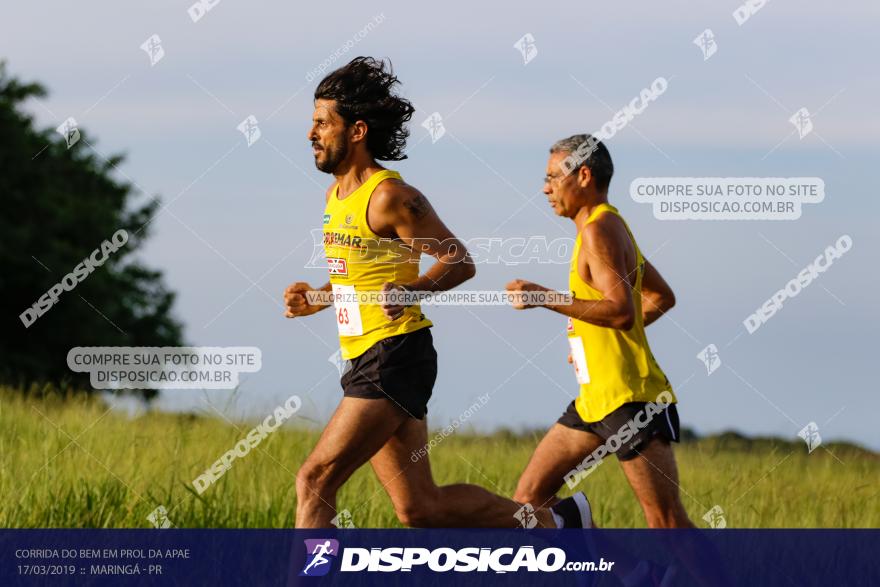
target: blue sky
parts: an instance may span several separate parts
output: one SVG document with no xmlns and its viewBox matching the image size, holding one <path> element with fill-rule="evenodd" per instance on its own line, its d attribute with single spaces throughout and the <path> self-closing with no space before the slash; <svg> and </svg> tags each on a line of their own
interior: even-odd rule
<svg viewBox="0 0 880 587">
<path fill-rule="evenodd" d="M 385 18 L 334 63 L 338 66 L 357 54 L 390 57 L 417 112 L 411 125 L 410 159 L 392 166 L 427 195 L 449 226 L 464 239 L 489 235 L 507 217 L 495 237 L 574 237 L 572 223 L 554 218 L 540 190 L 548 146 L 563 136 L 596 129 L 660 75 L 668 79 L 668 90 L 608 143 L 617 168 L 609 196 L 628 220 L 641 246 L 675 289 L 679 306 L 648 330 L 652 349 L 678 391 L 682 424 L 706 433 L 729 429 L 794 438 L 801 427 L 814 420 L 824 439 L 850 439 L 880 450 L 876 378 L 865 371 L 875 356 L 877 204 L 869 171 L 878 159 L 877 74 L 871 58 L 879 49 L 875 34 L 880 7 L 867 3 L 769 2 L 740 27 L 731 15 L 738 3 L 567 3 L 520 6 L 447 2 L 433 7 L 400 2 L 303 5 L 222 1 L 195 23 L 187 14 L 188 2 L 15 5 L 15 17 L 0 21 L 3 54 L 12 73 L 48 85 L 50 97 L 27 105 L 42 125 L 54 127 L 71 115 L 90 133 L 100 154 L 128 153 L 122 171 L 148 195 L 160 194 L 170 207 L 157 217 L 142 259 L 165 271 L 190 343 L 209 346 L 257 346 L 263 350 L 263 370 L 246 378 L 228 411 L 251 416 L 266 413 L 294 392 L 304 396 L 303 416 L 315 425 L 326 421 L 341 395 L 335 368 L 327 359 L 338 346 L 330 312 L 298 322 L 282 318 L 281 291 L 294 280 L 324 283 L 324 270 L 303 268 L 311 254 L 310 229 L 318 228 L 328 177 L 314 169 L 306 138 L 314 86 L 305 76 L 379 15 Z M 566 358 L 563 318 L 546 311 L 481 308 L 476 316 L 458 307 L 430 308 L 441 373 L 429 409 L 431 426 L 443 427 L 488 391 L 493 399 L 465 422 L 477 430 L 543 428 L 554 422 L 578 389 Z M 656 220 L 648 205 L 634 203 L 627 190 L 633 178 L 654 176 L 739 177 L 822 177 L 827 188 L 824 203 L 808 206 L 797 221 L 677 222 Z M 752 336 L 741 322 L 843 233 L 852 236 L 854 247 Z M 565 289 L 565 265 L 482 266 L 468 289 L 497 289 L 516 276 Z M 204 392 L 165 391 L 160 406 L 170 409 L 204 409 Z M 788 118 L 801 106 L 813 113 L 814 132 L 799 140 Z M 259 121 L 262 138 L 249 148 L 235 126 L 252 113 Z M 723 366 L 710 375 L 695 355 L 710 342 L 718 346 Z M 435 111 L 442 115 L 448 134 L 433 144 L 420 122 Z M 707 27 L 713 30 L 719 51 L 706 61 L 692 41 Z M 166 55 L 152 68 L 140 44 L 157 33 Z M 526 65 L 513 44 L 529 32 L 539 53 Z M 226 406 L 225 393 L 209 392 L 210 402 Z"/>
</svg>

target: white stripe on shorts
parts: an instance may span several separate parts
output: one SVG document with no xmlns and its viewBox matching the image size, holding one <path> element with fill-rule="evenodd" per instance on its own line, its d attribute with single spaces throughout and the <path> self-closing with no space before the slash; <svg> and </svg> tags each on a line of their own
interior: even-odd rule
<svg viewBox="0 0 880 587">
<path fill-rule="evenodd" d="M 670 432 L 672 436 L 672 440 L 675 441 L 677 440 L 673 426 L 672 427 L 671 420 L 669 414 L 669 407 L 673 404 L 669 404 L 666 409 L 665 412 L 667 421 L 669 426 Z"/>
</svg>

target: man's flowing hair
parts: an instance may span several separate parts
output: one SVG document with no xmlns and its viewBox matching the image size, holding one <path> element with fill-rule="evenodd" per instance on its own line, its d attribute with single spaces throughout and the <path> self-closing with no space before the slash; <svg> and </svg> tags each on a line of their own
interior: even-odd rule
<svg viewBox="0 0 880 587">
<path fill-rule="evenodd" d="M 320 82 L 315 91 L 315 99 L 336 100 L 336 112 L 349 124 L 360 120 L 367 124 L 367 148 L 372 157 L 378 160 L 401 160 L 406 158 L 404 151 L 409 132 L 405 125 L 411 118 L 415 109 L 409 101 L 396 95 L 393 90 L 400 82 L 394 74 L 390 63 L 370 57 L 359 56 L 344 66 L 330 73 Z"/>
</svg>

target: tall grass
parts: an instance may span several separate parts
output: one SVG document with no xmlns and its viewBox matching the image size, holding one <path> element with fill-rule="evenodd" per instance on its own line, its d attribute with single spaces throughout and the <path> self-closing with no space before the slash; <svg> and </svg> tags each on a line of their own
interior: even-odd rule
<svg viewBox="0 0 880 587">
<path fill-rule="evenodd" d="M 296 503 L 294 475 L 318 437 L 317 431 L 284 427 L 274 432 L 200 496 L 192 489 L 192 481 L 247 433 L 253 423 L 231 424 L 218 418 L 152 413 L 132 418 L 108 409 L 102 402 L 85 398 L 29 400 L 14 392 L 0 389 L 0 524 L 4 527 L 82 527 L 105 528 L 151 527 L 146 517 L 158 506 L 163 504 L 174 527 L 292 527 Z M 880 527 L 878 500 L 880 462 L 875 454 L 844 447 L 821 447 L 808 456 L 805 445 L 769 441 L 747 444 L 708 439 L 677 445 L 682 497 L 693 521 L 703 526 L 702 515 L 716 503 L 724 509 L 728 527 Z M 541 436 L 500 434 L 483 436 L 459 434 L 445 440 L 429 454 L 437 483 L 472 482 L 506 496 L 512 495 L 519 475 Z M 581 486 L 593 502 L 596 520 L 603 527 L 645 527 L 643 515 L 616 461 L 608 459 Z M 340 492 L 338 508 L 349 510 L 357 527 L 400 527 L 387 497 L 368 466 L 359 470 Z"/>
</svg>

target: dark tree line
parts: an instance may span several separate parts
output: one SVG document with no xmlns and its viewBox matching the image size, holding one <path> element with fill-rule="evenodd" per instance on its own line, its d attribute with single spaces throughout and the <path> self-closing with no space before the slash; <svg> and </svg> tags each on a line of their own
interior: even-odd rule
<svg viewBox="0 0 880 587">
<path fill-rule="evenodd" d="M 105 161 L 87 146 L 95 141 L 80 128 L 81 140 L 71 146 L 54 128 L 38 129 L 23 107 L 29 99 L 44 97 L 47 91 L 39 83 L 25 83 L 8 75 L 5 64 L 0 61 L 0 196 L 2 203 L 0 222 L 0 289 L 5 317 L 0 342 L 0 383 L 26 388 L 47 383 L 90 390 L 88 378 L 67 368 L 67 352 L 75 346 L 172 346 L 182 344 L 182 325 L 172 317 L 173 294 L 163 285 L 161 273 L 137 262 L 136 253 L 150 232 L 148 221 L 160 206 L 157 198 L 145 202 L 130 183 L 119 180 L 115 169 L 124 159 L 118 154 Z M 96 268 L 86 259 L 104 259 L 105 255 L 92 253 L 122 229 L 127 233 L 127 241 Z M 45 296 L 71 272 L 67 285 L 82 277 L 71 290 Z M 147 399 L 156 393 L 141 392 Z"/>
</svg>

